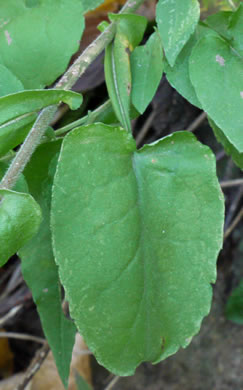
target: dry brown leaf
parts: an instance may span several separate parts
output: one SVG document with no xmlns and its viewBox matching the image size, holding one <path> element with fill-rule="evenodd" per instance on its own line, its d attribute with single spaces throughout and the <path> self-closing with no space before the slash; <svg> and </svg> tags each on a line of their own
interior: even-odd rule
<svg viewBox="0 0 243 390">
<path fill-rule="evenodd" d="M 91 385 L 91 378 L 90 357 L 88 354 L 84 355 L 80 352 L 88 349 L 84 342 L 82 337 L 78 333 L 76 336 L 75 344 L 72 357 L 70 378 L 69 379 L 69 385 L 68 390 L 78 390 L 75 381 L 75 377 L 77 373 L 83 377 Z M 31 386 L 29 390 L 64 390 L 64 388 L 59 377 L 53 357 L 52 353 L 50 351 L 47 357 L 40 369 L 34 377 L 31 383 Z"/>
</svg>

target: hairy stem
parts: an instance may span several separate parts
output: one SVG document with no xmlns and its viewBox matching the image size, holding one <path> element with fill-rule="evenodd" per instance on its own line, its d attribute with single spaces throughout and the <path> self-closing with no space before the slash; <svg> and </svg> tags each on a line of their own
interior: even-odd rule
<svg viewBox="0 0 243 390">
<path fill-rule="evenodd" d="M 20 174 L 24 169 L 34 151 L 41 141 L 41 139 L 54 116 L 57 109 L 58 105 L 54 105 L 46 108 L 42 110 L 22 146 L 16 155 L 0 184 L 0 188 L 10 189 L 14 186 Z M 114 22 L 109 25 L 107 29 L 100 34 L 84 51 L 62 77 L 54 87 L 58 89 L 71 89 L 81 75 L 85 72 L 88 67 L 112 40 L 114 36 L 116 27 L 115 22 Z M 130 13 L 135 11 L 145 0 L 128 0 L 119 13 Z"/>
<path fill-rule="evenodd" d="M 96 109 L 88 114 L 77 120 L 73 122 L 72 122 L 65 126 L 55 131 L 55 135 L 58 136 L 62 135 L 66 133 L 76 127 L 79 126 L 86 124 L 86 123 L 90 117 L 95 120 L 97 116 L 103 112 L 108 108 L 111 107 L 111 103 L 110 100 L 108 100 Z"/>
</svg>

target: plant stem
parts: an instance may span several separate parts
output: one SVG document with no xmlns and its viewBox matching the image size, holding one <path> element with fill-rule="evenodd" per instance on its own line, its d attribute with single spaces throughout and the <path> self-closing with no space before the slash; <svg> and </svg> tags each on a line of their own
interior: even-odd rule
<svg viewBox="0 0 243 390">
<path fill-rule="evenodd" d="M 225 188 L 234 186 L 238 186 L 243 185 L 243 179 L 234 179 L 232 180 L 224 181 L 220 182 L 221 188 Z"/>
<path fill-rule="evenodd" d="M 111 106 L 111 104 L 110 100 L 108 100 L 100 106 L 89 114 L 73 122 L 72 122 L 65 126 L 55 131 L 55 135 L 58 136 L 62 135 L 76 127 L 85 124 L 90 117 L 92 117 L 92 119 L 94 119 L 101 113 Z"/>
<path fill-rule="evenodd" d="M 57 109 L 58 105 L 54 105 L 46 108 L 42 110 L 22 146 L 16 155 L 0 184 L 0 188 L 10 189 L 14 186 L 20 174 L 24 169 L 34 151 L 41 141 L 41 139 L 54 116 Z M 112 40 L 114 36 L 116 28 L 115 22 L 112 22 L 84 51 L 77 59 L 61 78 L 55 86 L 55 88 L 67 90 L 71 88 L 86 70 L 88 67 Z M 135 11 L 145 0 L 128 0 L 119 13 L 130 13 Z"/>
<path fill-rule="evenodd" d="M 32 128 L 19 151 L 16 155 L 2 180 L 0 184 L 0 188 L 8 189 L 12 188 L 15 184 L 19 176 L 25 167 L 34 151 L 40 142 L 49 124 L 51 118 L 52 118 L 56 111 L 57 106 L 56 105 L 50 106 L 41 111 L 34 124 Z"/>
<path fill-rule="evenodd" d="M 42 338 L 35 336 L 27 334 L 23 334 L 14 332 L 2 332 L 1 330 L 0 334 L 0 338 L 11 338 L 18 339 L 22 340 L 33 341 L 37 343 L 44 344 L 46 344 L 46 340 L 43 338 Z"/>
<path fill-rule="evenodd" d="M 242 207 L 239 213 L 235 218 L 232 223 L 227 229 L 224 234 L 224 240 L 230 235 L 233 230 L 241 220 L 243 216 L 243 209 Z"/>
</svg>

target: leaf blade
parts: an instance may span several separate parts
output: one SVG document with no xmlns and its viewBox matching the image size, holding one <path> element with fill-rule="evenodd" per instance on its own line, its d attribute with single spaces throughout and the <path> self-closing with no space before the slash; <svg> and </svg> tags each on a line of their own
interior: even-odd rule
<svg viewBox="0 0 243 390">
<path fill-rule="evenodd" d="M 186 0 L 182 1 L 178 0 L 159 0 L 156 10 L 156 20 L 161 37 L 167 60 L 171 66 L 173 66 L 178 55 L 194 30 L 198 22 L 200 14 L 200 8 L 197 0 Z"/>
<path fill-rule="evenodd" d="M 189 338 L 198 331 L 202 317 L 208 313 L 211 299 L 210 283 L 214 282 L 216 273 L 215 264 L 217 253 L 222 243 L 223 217 L 223 205 L 222 194 L 216 179 L 214 158 L 209 150 L 198 143 L 193 136 L 187 133 L 179 133 L 137 151 L 133 139 L 121 129 L 99 124 L 75 129 L 64 140 L 54 184 L 51 222 L 55 257 L 60 268 L 60 276 L 69 300 L 71 312 L 77 326 L 100 363 L 118 375 L 131 375 L 138 364 L 145 360 L 157 362 L 174 353 L 181 345 L 185 347 L 189 342 Z M 62 196 L 60 185 L 68 197 L 64 208 L 61 204 Z M 195 177 L 200 177 L 199 182 L 195 184 Z M 178 244 L 172 245 L 176 236 Z M 70 153 L 72 153 L 72 163 L 70 167 Z M 191 241 L 194 248 L 190 251 Z M 186 309 L 182 301 L 187 302 Z M 206 209 L 205 202 L 210 202 Z"/>
<path fill-rule="evenodd" d="M 43 219 L 38 232 L 19 252 L 23 276 L 31 291 L 39 313 L 44 332 L 54 356 L 58 371 L 64 385 L 67 389 L 70 365 L 76 329 L 73 323 L 65 317 L 62 309 L 61 292 L 59 281 L 58 270 L 53 257 L 50 228 L 49 223 L 50 215 L 51 189 L 56 163 L 56 157 L 60 151 L 61 141 L 54 141 L 40 146 L 33 155 L 31 160 L 25 170 L 24 174 L 29 184 L 30 193 L 33 195 L 40 205 L 42 210 Z"/>
<path fill-rule="evenodd" d="M 206 111 L 216 124 L 224 133 L 230 143 L 241 153 L 243 152 L 242 121 L 243 119 L 243 88 L 242 65 L 242 59 L 237 56 L 232 50 L 230 45 L 218 35 L 214 33 L 201 38 L 192 51 L 189 62 L 189 71 L 191 80 L 203 109 Z"/>
<path fill-rule="evenodd" d="M 69 105 L 71 109 L 77 109 L 81 105 L 82 101 L 82 95 L 71 91 L 50 89 L 48 90 L 43 90 L 23 91 L 5 96 L 0 98 L 0 124 L 4 124 L 6 122 L 23 115 L 34 111 L 38 111 L 45 107 L 50 105 L 57 104 L 61 101 Z"/>
<path fill-rule="evenodd" d="M 152 99 L 156 91 L 162 76 L 163 72 L 163 52 L 160 38 L 157 32 L 155 32 L 144 46 L 135 48 L 131 55 L 132 86 L 132 101 L 137 110 L 141 113 L 143 113 Z"/>
<path fill-rule="evenodd" d="M 41 220 L 41 212 L 39 206 L 29 194 L 20 193 L 8 190 L 0 189 L 1 202 L 0 205 L 0 218 L 1 222 L 0 227 L 0 266 L 4 265 L 10 257 L 18 251 L 30 238 L 37 233 Z"/>
<path fill-rule="evenodd" d="M 29 4 L 24 0 L 17 1 L 9 0 L 8 3 L 1 2 L 0 7 L 0 11 L 3 22 L 3 31 L 0 37 L 0 44 L 1 48 L 0 57 L 0 62 L 21 81 L 25 89 L 39 89 L 52 84 L 65 70 L 72 54 L 78 50 L 78 42 L 81 37 L 84 26 L 82 3 L 80 0 L 74 0 L 71 2 L 68 0 L 40 0 L 33 4 Z"/>
</svg>

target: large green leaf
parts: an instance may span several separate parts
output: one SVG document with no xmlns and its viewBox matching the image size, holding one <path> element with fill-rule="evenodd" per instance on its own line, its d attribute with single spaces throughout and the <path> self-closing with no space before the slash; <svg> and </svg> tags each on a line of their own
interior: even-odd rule
<svg viewBox="0 0 243 390">
<path fill-rule="evenodd" d="M 105 62 L 105 78 L 108 91 L 115 114 L 122 125 L 125 129 L 131 132 L 130 114 L 131 96 L 131 81 L 130 52 L 139 44 L 142 39 L 147 24 L 147 20 L 142 16 L 130 14 L 124 14 L 118 15 L 110 14 L 110 19 L 117 22 L 117 29 L 114 41 L 106 47 Z M 134 25 L 136 25 L 136 29 L 134 29 Z"/>
<path fill-rule="evenodd" d="M 8 259 L 22 247 L 38 230 L 41 220 L 41 212 L 39 206 L 29 194 L 26 194 L 8 190 L 0 189 L 0 266 L 4 265 Z"/>
<path fill-rule="evenodd" d="M 135 48 L 131 55 L 132 86 L 132 102 L 136 108 L 140 113 L 143 113 L 152 99 L 156 91 L 162 76 L 163 70 L 163 53 L 161 41 L 159 34 L 158 35 L 157 30 L 150 38 L 147 43 L 143 46 Z"/>
<path fill-rule="evenodd" d="M 22 84 L 6 67 L 1 64 L 0 65 L 0 97 L 6 95 L 24 90 L 24 88 Z"/>
<path fill-rule="evenodd" d="M 65 71 L 71 56 L 78 48 L 84 24 L 83 20 L 83 16 L 82 0 L 39 0 L 32 2 L 29 0 L 0 0 L 1 27 L 0 42 L 0 62 L 21 81 L 25 89 L 32 89 L 41 88 L 52 83 L 59 76 Z"/>
<path fill-rule="evenodd" d="M 0 98 L 0 124 L 4 124 L 6 122 L 25 114 L 30 113 L 34 111 L 38 111 L 47 106 L 63 102 L 69 105 L 71 109 L 77 109 L 81 105 L 82 101 L 82 95 L 71 91 L 60 90 L 52 89 L 47 90 L 42 90 L 24 91 L 5 96 Z"/>
<path fill-rule="evenodd" d="M 229 44 L 218 35 L 214 33 L 201 38 L 194 48 L 190 57 L 189 70 L 191 80 L 199 100 L 204 110 L 206 111 L 216 124 L 224 133 L 230 143 L 237 149 L 239 153 L 243 153 L 243 75 L 242 71 L 243 67 L 243 59 L 232 48 Z"/>
<path fill-rule="evenodd" d="M 231 144 L 225 136 L 221 129 L 209 118 L 208 118 L 210 126 L 211 126 L 215 135 L 219 143 L 220 142 L 223 146 L 224 148 L 226 153 L 232 157 L 232 159 L 235 163 L 237 165 L 243 170 L 243 153 L 239 153 L 237 149 Z"/>
<path fill-rule="evenodd" d="M 40 205 L 42 210 L 43 219 L 38 232 L 19 252 L 22 262 L 22 270 L 24 278 L 32 292 L 40 317 L 42 323 L 43 329 L 53 353 L 60 376 L 65 386 L 67 387 L 73 346 L 76 329 L 73 323 L 65 318 L 62 309 L 61 294 L 57 267 L 54 260 L 52 250 L 50 227 L 49 227 L 51 195 L 51 190 L 56 163 L 56 159 L 61 145 L 61 141 L 55 141 L 41 145 L 35 152 L 25 170 L 24 174 L 28 182 L 30 192 Z"/>
<path fill-rule="evenodd" d="M 202 318 L 209 313 L 212 294 L 211 284 L 216 279 L 216 257 L 222 243 L 223 217 L 223 199 L 215 171 L 215 158 L 209 149 L 198 142 L 192 134 L 184 132 L 176 133 L 138 151 L 131 136 L 124 130 L 100 124 L 78 128 L 69 133 L 64 140 L 54 181 L 51 224 L 55 257 L 70 306 L 71 314 L 78 328 L 100 363 L 118 375 L 130 375 L 142 361 L 157 362 L 176 352 L 180 346 L 186 347 L 194 334 L 198 332 Z"/>
<path fill-rule="evenodd" d="M 170 65 L 173 66 L 178 55 L 188 40 L 190 36 L 194 31 L 199 19 L 200 13 L 200 8 L 197 0 L 159 0 L 156 10 L 156 19 L 167 59 Z"/>
</svg>

